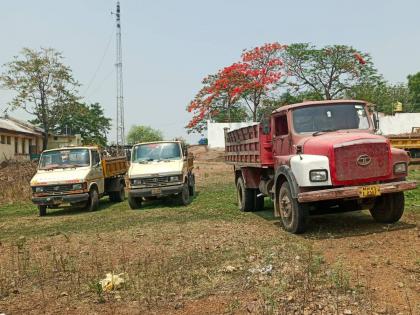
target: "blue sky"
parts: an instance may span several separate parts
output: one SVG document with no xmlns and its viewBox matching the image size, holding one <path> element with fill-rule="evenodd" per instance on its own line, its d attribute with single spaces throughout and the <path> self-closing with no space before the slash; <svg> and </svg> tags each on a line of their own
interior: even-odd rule
<svg viewBox="0 0 420 315">
<path fill-rule="evenodd" d="M 310 42 L 317 45 L 338 44 L 351 45 L 360 50 L 371 53 L 376 66 L 386 79 L 393 83 L 405 81 L 408 74 L 420 71 L 420 25 L 418 21 L 420 1 L 366 0 L 341 1 L 323 0 L 280 1 L 216 0 L 209 1 L 191 0 L 163 1 L 121 0 L 122 17 L 123 63 L 126 129 L 135 124 L 142 124 L 161 129 L 168 140 L 181 135 L 192 142 L 197 140 L 198 136 L 187 136 L 184 128 L 190 117 L 184 107 L 199 89 L 203 77 L 239 59 L 242 49 L 276 41 L 285 44 L 296 42 Z M 115 9 L 116 0 L 83 0 L 61 1 L 46 0 L 30 1 L 2 1 L 0 13 L 0 33 L 3 40 L 0 52 L 0 64 L 10 61 L 23 47 L 52 47 L 62 52 L 66 62 L 73 70 L 75 78 L 81 83 L 80 94 L 89 102 L 100 102 L 109 117 L 115 118 L 115 30 L 114 17 L 109 13 Z M 0 89 L 0 112 L 12 96 L 10 92 Z M 28 118 L 27 114 L 18 111 L 11 114 L 21 118 Z M 115 132 L 112 128 L 110 139 L 115 138 Z"/>
</svg>

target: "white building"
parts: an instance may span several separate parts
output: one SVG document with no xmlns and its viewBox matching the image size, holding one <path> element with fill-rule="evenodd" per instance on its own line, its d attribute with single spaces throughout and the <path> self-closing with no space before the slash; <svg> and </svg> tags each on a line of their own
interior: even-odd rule
<svg viewBox="0 0 420 315">
<path fill-rule="evenodd" d="M 6 117 L 0 117 L 0 162 L 7 160 L 29 160 L 31 154 L 38 154 L 42 151 L 43 145 L 43 131 L 42 129 L 25 122 L 5 116 Z"/>
</svg>

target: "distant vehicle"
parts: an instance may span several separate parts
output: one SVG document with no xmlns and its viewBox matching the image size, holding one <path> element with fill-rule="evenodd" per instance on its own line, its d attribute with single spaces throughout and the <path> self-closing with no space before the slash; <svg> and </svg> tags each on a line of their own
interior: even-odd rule
<svg viewBox="0 0 420 315">
<path fill-rule="evenodd" d="M 207 145 L 208 143 L 208 139 L 206 138 L 201 138 L 198 143 L 200 145 Z"/>
<path fill-rule="evenodd" d="M 45 216 L 48 207 L 53 208 L 60 206 L 61 204 L 68 203 L 73 206 L 80 206 L 90 211 L 97 210 L 99 203 L 99 198 L 107 194 L 112 202 L 122 202 L 125 198 L 125 186 L 124 175 L 127 170 L 127 162 L 125 157 L 102 157 L 98 147 L 65 147 L 65 148 L 46 150 L 41 154 L 37 172 L 32 179 L 30 184 L 32 189 L 32 200 L 38 207 L 40 216 Z"/>
<path fill-rule="evenodd" d="M 195 192 L 195 177 L 193 173 L 193 158 L 192 154 L 188 154 L 186 146 L 183 146 L 181 141 L 160 141 L 156 142 L 140 143 L 133 146 L 131 156 L 131 164 L 128 173 L 128 201 L 131 209 L 136 209 L 140 208 L 144 199 L 151 199 L 166 196 L 174 196 L 181 205 L 187 205 Z"/>
<path fill-rule="evenodd" d="M 392 224 L 400 219 L 404 210 L 404 191 L 416 188 L 416 182 L 406 181 L 409 157 L 404 150 L 392 148 L 387 138 L 373 134 L 379 125 L 375 116 L 372 122 L 365 102 L 352 100 L 306 102 L 284 106 L 274 111 L 269 119 L 265 119 L 259 124 L 231 131 L 225 133 L 225 159 L 227 163 L 233 164 L 239 209 L 243 211 L 260 210 L 264 205 L 264 197 L 268 196 L 274 200 L 274 214 L 281 217 L 281 221 L 285 229 L 292 233 L 302 233 L 305 229 L 308 215 L 313 211 L 326 212 L 337 208 L 343 210 L 354 210 L 369 209 L 375 221 Z"/>
<path fill-rule="evenodd" d="M 394 135 L 387 135 L 387 137 L 390 141 L 391 145 L 396 148 L 404 149 L 405 151 L 409 152 L 410 158 L 410 162 L 414 164 L 420 164 L 420 127 L 412 127 L 411 133 L 406 133 Z"/>
</svg>

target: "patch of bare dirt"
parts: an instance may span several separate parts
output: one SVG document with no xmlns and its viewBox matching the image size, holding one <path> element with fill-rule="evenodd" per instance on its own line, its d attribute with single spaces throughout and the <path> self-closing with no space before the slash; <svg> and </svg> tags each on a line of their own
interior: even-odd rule
<svg viewBox="0 0 420 315">
<path fill-rule="evenodd" d="M 31 192 L 29 182 L 36 172 L 37 164 L 33 162 L 3 162 L 0 168 L 0 205 L 3 204 L 17 201 L 30 200 Z"/>
</svg>

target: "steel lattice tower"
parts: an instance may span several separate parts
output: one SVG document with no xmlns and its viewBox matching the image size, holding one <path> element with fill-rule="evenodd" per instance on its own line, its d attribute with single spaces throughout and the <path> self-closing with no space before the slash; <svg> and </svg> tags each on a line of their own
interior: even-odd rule
<svg viewBox="0 0 420 315">
<path fill-rule="evenodd" d="M 125 134 L 124 111 L 123 86 L 122 60 L 121 34 L 120 5 L 118 0 L 116 8 L 116 64 L 115 62 L 116 70 L 116 92 L 117 102 L 116 125 L 117 132 L 116 135 L 117 139 L 116 139 L 118 148 L 125 145 Z"/>
</svg>

